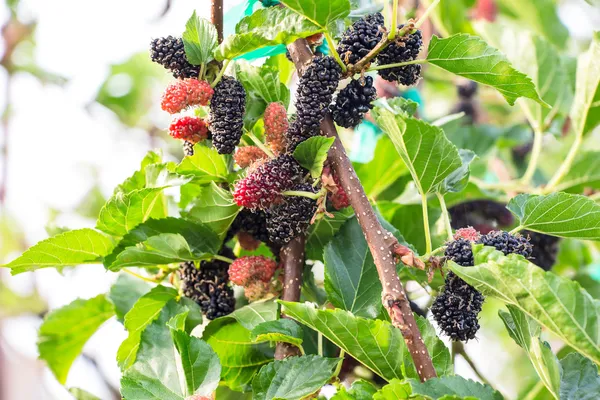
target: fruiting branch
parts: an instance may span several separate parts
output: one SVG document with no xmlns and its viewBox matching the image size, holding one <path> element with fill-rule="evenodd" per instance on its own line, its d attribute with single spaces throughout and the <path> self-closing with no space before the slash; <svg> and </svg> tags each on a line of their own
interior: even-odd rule
<svg viewBox="0 0 600 400">
<path fill-rule="evenodd" d="M 281 262 L 283 266 L 283 292 L 281 298 L 285 301 L 290 301 L 297 302 L 300 298 L 302 282 L 302 275 L 304 266 L 305 244 L 305 237 L 301 235 L 293 239 L 285 246 L 281 249 L 280 254 Z M 280 360 L 301 354 L 301 350 L 297 347 L 287 343 L 279 342 L 276 347 L 275 359 Z M 282 318 L 287 318 L 284 314 Z"/>
<path fill-rule="evenodd" d="M 336 139 L 329 152 L 329 162 L 340 180 L 341 185 L 348 194 L 350 201 L 366 239 L 374 259 L 382 286 L 382 303 L 390 315 L 392 324 L 400 329 L 409 350 L 418 373 L 422 381 L 436 377 L 436 372 L 411 310 L 410 304 L 396 271 L 395 258 L 392 251 L 397 241 L 394 236 L 384 229 L 378 219 L 339 138 L 334 124 L 328 113 L 321 125 L 321 130 L 328 136 Z M 313 57 L 305 39 L 300 39 L 287 47 L 300 75 Z"/>
<path fill-rule="evenodd" d="M 217 31 L 218 37 L 218 41 L 220 44 L 223 40 L 223 0 L 212 0 L 211 13 L 211 21 L 215 27 Z"/>
</svg>

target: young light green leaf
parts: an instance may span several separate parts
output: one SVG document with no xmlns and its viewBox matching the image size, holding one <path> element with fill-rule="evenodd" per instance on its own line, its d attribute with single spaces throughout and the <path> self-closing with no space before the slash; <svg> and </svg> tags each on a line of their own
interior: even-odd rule
<svg viewBox="0 0 600 400">
<path fill-rule="evenodd" d="M 146 169 L 149 165 L 158 164 L 162 163 L 162 154 L 159 152 L 151 151 L 146 154 L 141 163 L 140 169 L 136 171 L 129 177 L 123 182 L 115 188 L 113 195 L 120 193 L 128 193 L 138 189 L 142 189 L 146 187 Z"/>
<path fill-rule="evenodd" d="M 432 64 L 458 75 L 495 88 L 502 94 L 510 105 L 514 105 L 516 99 L 520 97 L 526 97 L 538 102 L 543 105 L 547 106 L 539 96 L 534 85 L 529 77 L 513 68 L 505 56 L 478 37 L 465 34 L 458 34 L 442 39 L 434 35 L 430 41 L 427 60 Z"/>
<path fill-rule="evenodd" d="M 151 288 L 149 284 L 128 274 L 120 273 L 115 282 L 111 287 L 109 292 L 107 298 L 113 305 L 115 309 L 115 313 L 118 320 L 123 323 L 125 315 L 129 312 L 138 299 L 149 291 Z"/>
<path fill-rule="evenodd" d="M 27 250 L 19 257 L 7 264 L 2 266 L 11 269 L 11 274 L 15 275 L 24 272 L 33 271 L 40 268 L 72 266 L 80 264 L 93 263 L 100 263 L 103 257 L 107 255 L 113 248 L 113 243 L 107 236 L 92 229 L 85 228 L 65 232 L 39 242 Z"/>
<path fill-rule="evenodd" d="M 177 350 L 179 354 L 186 382 L 186 395 L 197 395 L 210 396 L 216 389 L 220 380 L 221 368 L 218 356 L 207 343 L 196 337 L 190 335 L 184 330 L 171 328 L 171 334 Z"/>
<path fill-rule="evenodd" d="M 322 28 L 327 28 L 338 20 L 342 19 L 348 16 L 350 12 L 350 4 L 349 0 L 333 0 L 325 1 L 303 0 L 282 0 L 280 1 L 288 7 Z"/>
<path fill-rule="evenodd" d="M 566 343 L 595 362 L 600 364 L 600 301 L 594 299 L 575 282 L 568 278 L 560 277 L 550 272 L 546 272 L 518 255 L 512 254 L 507 257 L 493 248 L 474 245 L 475 267 L 464 268 L 450 262 L 450 269 L 486 296 L 492 296 L 515 306 L 562 339 Z"/>
<path fill-rule="evenodd" d="M 333 358 L 326 358 L 314 355 L 309 355 L 298 357 L 291 357 L 284 360 L 277 360 L 267 365 L 263 366 L 252 382 L 253 400 L 267 400 L 276 399 L 299 400 L 305 398 L 319 390 L 323 386 L 332 378 L 334 369 L 340 360 Z"/>
<path fill-rule="evenodd" d="M 235 63 L 236 76 L 244 86 L 247 92 L 253 97 L 257 97 L 263 99 L 266 103 L 277 102 L 283 103 L 286 108 L 289 105 L 290 97 L 290 91 L 288 87 L 280 81 L 278 70 L 272 67 L 264 65 L 260 67 L 253 66 L 246 61 L 240 60 Z"/>
<path fill-rule="evenodd" d="M 192 203 L 191 209 L 186 212 L 182 212 L 182 216 L 202 223 L 223 238 L 226 234 L 228 229 L 240 210 L 233 200 L 231 192 L 220 187 L 213 182 L 211 184 L 203 187 L 200 193 Z"/>
<path fill-rule="evenodd" d="M 585 188 L 589 188 L 596 189 L 600 188 L 600 152 L 595 151 L 581 153 L 559 184 L 554 187 L 554 190 L 559 192 L 564 191 L 574 193 L 582 193 Z"/>
<path fill-rule="evenodd" d="M 584 196 L 559 192 L 543 196 L 537 195 L 521 194 L 512 199 L 507 207 L 519 220 L 522 228 L 555 236 L 575 238 L 585 240 L 600 240 L 600 205 Z"/>
<path fill-rule="evenodd" d="M 186 24 L 186 29 L 183 34 L 182 37 L 187 60 L 194 65 L 206 64 L 213 59 L 212 53 L 217 46 L 217 31 L 213 24 L 205 19 L 197 17 L 195 10 Z"/>
<path fill-rule="evenodd" d="M 585 53 L 579 56 L 577 64 L 577 73 L 575 95 L 571 111 L 571 117 L 575 131 L 578 135 L 585 136 L 594 130 L 600 123 L 600 66 L 598 62 L 600 58 L 600 32 L 595 32 L 589 50 Z"/>
<path fill-rule="evenodd" d="M 569 354 L 560 361 L 562 369 L 562 377 L 560 387 L 560 399 L 568 399 L 595 400 L 600 392 L 600 376 L 598 373 L 598 366 L 588 359 L 575 352 Z"/>
<path fill-rule="evenodd" d="M 332 400 L 372 400 L 374 396 L 378 389 L 371 383 L 365 380 L 361 379 L 356 379 L 352 384 L 349 389 L 342 385 L 338 388 L 338 392 L 330 399 Z"/>
<path fill-rule="evenodd" d="M 414 379 L 410 379 L 402 381 L 396 379 L 391 382 L 374 395 L 373 400 L 390 400 L 415 398 L 433 400 L 458 400 L 462 399 L 469 400 L 502 400 L 503 396 L 491 387 L 456 375 L 429 379 L 422 383 Z"/>
<path fill-rule="evenodd" d="M 183 175 L 192 175 L 197 183 L 222 182 L 226 182 L 228 175 L 227 162 L 224 156 L 219 154 L 216 149 L 198 144 L 194 146 L 194 155 L 185 157 L 176 168 L 176 172 Z"/>
<path fill-rule="evenodd" d="M 419 104 L 412 100 L 401 97 L 395 97 L 390 99 L 386 98 L 379 98 L 373 102 L 373 105 L 377 107 L 383 108 L 391 112 L 395 115 L 410 116 L 408 117 L 414 116 L 418 108 Z"/>
<path fill-rule="evenodd" d="M 245 328 L 250 331 L 254 329 L 259 325 L 266 322 L 276 320 L 278 317 L 278 304 L 272 300 L 266 300 L 264 301 L 257 301 L 240 308 L 236 310 L 228 316 L 235 319 Z"/>
<path fill-rule="evenodd" d="M 101 400 L 100 398 L 82 389 L 78 388 L 71 388 L 70 387 L 69 392 L 76 400 Z"/>
<path fill-rule="evenodd" d="M 470 150 L 462 149 L 458 150 L 462 164 L 448 175 L 439 186 L 438 191 L 442 194 L 449 192 L 457 193 L 462 191 L 467 185 L 469 181 L 470 171 L 470 164 L 477 157 L 475 153 Z"/>
<path fill-rule="evenodd" d="M 270 342 L 282 342 L 289 343 L 300 348 L 303 341 L 303 330 L 295 321 L 288 319 L 278 319 L 280 320 L 268 321 L 257 325 L 251 332 L 252 339 L 255 343 Z"/>
<path fill-rule="evenodd" d="M 410 172 L 420 193 L 425 194 L 430 192 L 457 168 L 462 165 L 458 150 L 445 136 L 442 130 L 423 121 L 400 115 L 395 115 L 387 109 L 376 107 L 373 111 L 377 124 L 391 139 L 397 151 Z"/>
<path fill-rule="evenodd" d="M 135 303 L 131 309 L 125 316 L 124 323 L 125 327 L 129 334 L 127 338 L 122 343 L 117 352 L 117 360 L 122 370 L 125 370 L 131 366 L 135 360 L 140 342 L 141 335 L 145 328 L 157 318 L 166 304 L 171 300 L 177 298 L 177 291 L 171 288 L 159 285 L 143 296 Z"/>
<path fill-rule="evenodd" d="M 416 374 L 414 364 L 410 360 L 410 365 L 406 365 L 402 356 L 407 351 L 400 331 L 387 321 L 366 319 L 354 316 L 349 312 L 340 309 L 326 310 L 317 309 L 309 304 L 305 304 L 279 301 L 285 307 L 284 311 L 287 316 L 317 331 L 381 377 L 389 381 L 394 378 L 402 378 L 402 371 L 412 371 Z M 431 355 L 438 375 L 447 374 L 450 370 L 449 363 L 450 357 L 448 351 L 439 339 L 434 340 L 430 333 L 434 331 L 427 328 L 425 343 Z"/>
<path fill-rule="evenodd" d="M 328 138 L 321 136 L 316 136 L 308 139 L 299 144 L 294 151 L 293 156 L 300 164 L 310 172 L 311 176 L 315 179 L 320 177 L 322 172 L 324 163 L 326 160 L 329 149 L 333 144 L 335 140 L 334 138 Z"/>
<path fill-rule="evenodd" d="M 559 398 L 558 396 L 560 388 L 561 374 L 561 369 L 557 358 L 553 353 L 549 345 L 540 339 L 541 329 L 539 324 L 519 309 L 512 305 L 508 305 L 509 313 L 500 309 L 499 314 L 505 325 L 510 335 L 516 343 L 526 351 L 539 377 L 546 387 L 555 398 Z"/>
<path fill-rule="evenodd" d="M 325 246 L 334 236 L 349 217 L 353 215 L 353 210 L 349 207 L 346 209 L 333 213 L 333 218 L 325 217 L 318 220 L 310 226 L 307 236 L 306 253 L 306 258 L 313 260 L 322 260 Z"/>
<path fill-rule="evenodd" d="M 275 7 L 260 9 L 240 21 L 236 27 L 236 34 L 226 38 L 214 52 L 214 57 L 219 61 L 226 59 L 232 59 L 260 48 L 273 45 L 289 44 L 300 38 L 304 38 L 323 31 L 323 29 L 307 19 L 287 8 Z"/>
<path fill-rule="evenodd" d="M 58 381 L 64 385 L 71 365 L 80 353 L 88 340 L 104 322 L 114 315 L 114 308 L 104 295 L 100 295 L 88 300 L 78 299 L 68 305 L 53 311 L 47 315 L 39 330 L 38 346 L 40 357 L 46 362 Z"/>
<path fill-rule="evenodd" d="M 228 316 L 211 321 L 203 332 L 203 338 L 215 351 L 221 361 L 221 382 L 233 390 L 244 391 L 249 390 L 252 379 L 263 365 L 269 363 L 273 358 L 273 350 L 267 343 L 255 344 L 251 337 L 250 331 L 234 319 Z"/>
</svg>

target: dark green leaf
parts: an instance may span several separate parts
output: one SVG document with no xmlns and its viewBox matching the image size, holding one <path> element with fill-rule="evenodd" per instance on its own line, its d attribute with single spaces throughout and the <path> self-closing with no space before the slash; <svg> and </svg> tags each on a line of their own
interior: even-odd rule
<svg viewBox="0 0 600 400">
<path fill-rule="evenodd" d="M 560 399 L 595 400 L 600 392 L 600 377 L 598 373 L 598 366 L 588 359 L 577 353 L 571 353 L 559 361 L 562 368 L 562 377 L 560 387 Z"/>
<path fill-rule="evenodd" d="M 106 235 L 91 229 L 82 229 L 65 232 L 44 240 L 36 244 L 26 251 L 18 258 L 3 266 L 11 269 L 13 275 L 25 272 L 33 271 L 40 268 L 73 266 L 74 265 L 93 263 L 98 263 L 113 249 L 113 243 Z"/>
<path fill-rule="evenodd" d="M 192 64 L 197 65 L 210 62 L 213 58 L 212 54 L 217 45 L 217 30 L 210 22 L 202 18 L 197 17 L 195 10 L 186 24 L 186 29 L 182 36 L 187 60 Z"/>
<path fill-rule="evenodd" d="M 200 193 L 193 202 L 192 208 L 187 212 L 181 212 L 184 217 L 201 222 L 222 237 L 226 235 L 228 229 L 240 210 L 233 200 L 233 195 L 213 182 L 208 186 L 203 187 Z"/>
<path fill-rule="evenodd" d="M 276 102 L 281 102 L 286 108 L 289 104 L 290 96 L 290 92 L 287 86 L 280 81 L 278 69 L 268 66 L 257 67 L 252 65 L 245 61 L 238 61 L 235 65 L 236 76 L 244 86 L 246 90 L 251 96 L 260 98 L 267 103 Z"/>
<path fill-rule="evenodd" d="M 353 214 L 353 210 L 349 207 L 346 209 L 333 213 L 334 217 L 330 218 L 326 216 L 318 220 L 310 226 L 308 233 L 306 249 L 306 258 L 312 260 L 322 260 L 325 246 L 334 236 L 347 219 Z"/>
<path fill-rule="evenodd" d="M 600 240 L 600 205 L 584 196 L 559 192 L 544 196 L 536 195 L 521 194 L 510 200 L 507 207 L 519 220 L 522 228 L 555 236 L 566 237 L 588 240 Z"/>
<path fill-rule="evenodd" d="M 316 392 L 332 378 L 334 370 L 339 361 L 338 359 L 326 358 L 312 355 L 297 357 L 291 357 L 284 360 L 277 360 L 261 368 L 260 372 L 253 380 L 252 384 L 253 394 L 253 400 L 268 400 L 275 399 L 298 400 L 302 399 Z"/>
<path fill-rule="evenodd" d="M 474 245 L 475 267 L 464 268 L 450 262 L 450 269 L 486 296 L 492 296 L 515 306 L 562 339 L 566 343 L 595 362 L 600 362 L 600 301 L 594 299 L 575 282 L 568 278 L 560 277 L 550 272 L 546 272 L 518 255 L 512 254 L 507 257 L 493 248 Z"/>
<path fill-rule="evenodd" d="M 111 287 L 110 291 L 107 296 L 108 300 L 114 305 L 116 317 L 123 324 L 125 316 L 141 296 L 147 293 L 150 289 L 150 285 L 139 279 L 135 278 L 128 274 L 122 273 L 118 277 L 115 283 Z"/>
<path fill-rule="evenodd" d="M 38 346 L 40 357 L 46 362 L 58 381 L 64 385 L 70 368 L 75 359 L 81 352 L 85 344 L 88 340 L 104 322 L 114 315 L 113 305 L 106 299 L 105 295 L 100 295 L 88 300 L 77 299 L 68 305 L 53 311 L 47 315 L 39 330 Z"/>
<path fill-rule="evenodd" d="M 510 105 L 514 105 L 516 99 L 523 96 L 535 100 L 541 104 L 546 105 L 540 98 L 533 83 L 529 77 L 513 68 L 505 56 L 478 37 L 465 34 L 459 34 L 443 39 L 434 35 L 430 41 L 427 58 L 430 63 L 453 73 L 486 85 L 492 86 L 502 94 Z"/>
<path fill-rule="evenodd" d="M 288 319 L 278 319 L 280 320 L 268 321 L 257 325 L 251 332 L 252 340 L 257 343 L 264 342 L 283 342 L 292 344 L 296 346 L 300 347 L 303 341 L 303 330 L 295 321 Z"/>
<path fill-rule="evenodd" d="M 328 138 L 321 136 L 316 136 L 308 139 L 299 144 L 294 151 L 293 156 L 302 166 L 308 170 L 313 178 L 316 179 L 320 177 L 322 172 L 324 163 L 327 158 L 327 156 L 329 149 L 333 144 L 335 140 L 334 138 Z"/>
<path fill-rule="evenodd" d="M 350 12 L 350 2 L 347 0 L 333 0 L 325 1 L 303 0 L 281 0 L 282 3 L 322 28 L 327 28 L 338 20 L 347 17 Z"/>
</svg>

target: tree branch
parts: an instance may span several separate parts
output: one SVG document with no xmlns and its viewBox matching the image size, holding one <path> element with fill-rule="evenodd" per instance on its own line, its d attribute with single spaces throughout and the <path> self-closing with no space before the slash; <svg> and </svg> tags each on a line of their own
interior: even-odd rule
<svg viewBox="0 0 600 400">
<path fill-rule="evenodd" d="M 340 140 L 331 117 L 327 114 L 321 125 L 321 129 L 325 135 L 336 139 L 330 150 L 328 158 L 349 198 L 362 229 L 374 259 L 382 286 L 382 302 L 389 314 L 393 325 L 400 329 L 413 360 L 421 381 L 425 381 L 436 376 L 436 372 L 413 315 L 410 304 L 396 271 L 395 258 L 392 251 L 397 242 L 394 236 L 384 229 L 378 219 L 369 201 Z M 305 39 L 299 39 L 288 47 L 291 56 L 300 75 L 313 56 Z"/>
<path fill-rule="evenodd" d="M 215 27 L 217 31 L 218 35 L 218 41 L 220 44 L 223 40 L 223 0 L 212 0 L 211 13 L 211 21 Z"/>
<path fill-rule="evenodd" d="M 281 261 L 283 265 L 284 273 L 283 291 L 282 298 L 285 301 L 290 301 L 297 302 L 300 298 L 302 282 L 302 274 L 304 266 L 305 242 L 305 237 L 302 235 L 295 238 L 282 248 L 280 252 Z M 275 359 L 280 360 L 284 359 L 288 357 L 300 355 L 300 349 L 288 343 L 277 343 L 275 354 Z"/>
</svg>

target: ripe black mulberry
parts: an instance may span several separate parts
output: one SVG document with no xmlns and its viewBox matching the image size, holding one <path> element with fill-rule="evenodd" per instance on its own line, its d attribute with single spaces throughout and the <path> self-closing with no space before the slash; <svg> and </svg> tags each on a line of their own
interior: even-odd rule
<svg viewBox="0 0 600 400">
<path fill-rule="evenodd" d="M 338 46 L 337 51 L 345 64 L 355 64 L 363 58 L 381 41 L 384 30 L 384 16 L 380 13 L 376 13 L 368 15 L 353 23 L 343 34 Z"/>
<path fill-rule="evenodd" d="M 200 66 L 192 65 L 187 59 L 184 48 L 183 40 L 169 35 L 169 36 L 152 40 L 150 50 L 151 60 L 161 65 L 172 72 L 175 78 L 198 78 L 199 74 Z"/>
<path fill-rule="evenodd" d="M 532 247 L 531 257 L 530 261 L 548 272 L 556 262 L 559 249 L 560 238 L 558 237 L 547 235 L 536 232 L 524 230 L 522 233 L 524 236 L 528 237 Z"/>
<path fill-rule="evenodd" d="M 416 30 L 415 32 L 401 37 L 397 37 L 396 40 L 377 55 L 376 60 L 379 65 L 393 64 L 415 60 L 419 53 L 423 44 L 422 39 L 422 35 L 420 30 Z M 403 85 L 408 86 L 415 84 L 419 79 L 421 71 L 421 65 L 417 64 L 411 64 L 405 66 L 382 69 L 378 71 L 379 75 L 385 80 L 398 82 Z M 401 25 L 397 28 L 401 29 L 405 25 Z"/>
<path fill-rule="evenodd" d="M 283 246 L 295 237 L 306 232 L 310 224 L 310 222 L 317 210 L 317 204 L 316 200 L 302 196 L 285 196 L 282 203 L 274 206 L 267 210 L 267 227 L 270 241 Z M 316 193 L 316 189 L 309 184 L 301 184 L 293 188 L 294 191 L 303 191 L 312 193 Z"/>
<path fill-rule="evenodd" d="M 245 111 L 246 93 L 242 84 L 232 77 L 223 77 L 220 82 L 216 85 L 210 105 L 210 129 L 212 133 L 213 145 L 220 154 L 231 154 L 239 143 L 243 133 L 243 122 Z"/>
<path fill-rule="evenodd" d="M 492 231 L 485 235 L 481 236 L 479 242 L 487 246 L 491 246 L 504 253 L 504 255 L 513 254 L 519 254 L 526 258 L 531 258 L 532 254 L 532 245 L 526 237 L 519 234 L 515 235 L 502 231 Z"/>
<path fill-rule="evenodd" d="M 373 79 L 370 75 L 366 77 L 352 80 L 345 88 L 341 90 L 337 96 L 335 103 L 330 106 L 330 112 L 335 122 L 340 126 L 347 128 L 355 127 L 361 122 L 367 112 L 373 108 L 372 101 L 376 100 L 376 90 L 373 86 Z"/>
</svg>

